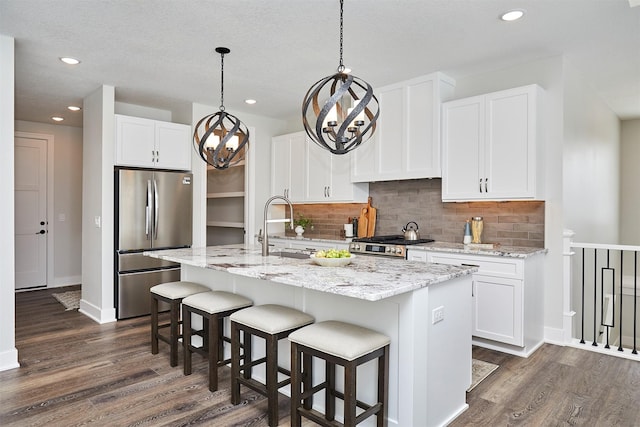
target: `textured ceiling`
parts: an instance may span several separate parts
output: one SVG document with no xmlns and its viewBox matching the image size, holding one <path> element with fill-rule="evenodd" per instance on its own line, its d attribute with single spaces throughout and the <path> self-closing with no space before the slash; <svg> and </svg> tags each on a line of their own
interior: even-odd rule
<svg viewBox="0 0 640 427">
<path fill-rule="evenodd" d="M 115 86 L 118 101 L 177 111 L 195 102 L 218 107 L 220 99 L 220 58 L 214 51 L 215 46 L 228 46 L 232 52 L 225 57 L 225 106 L 236 111 L 287 119 L 298 116 L 305 91 L 318 79 L 334 72 L 338 64 L 338 0 L 0 0 L 0 33 L 16 38 L 16 119 L 50 123 L 51 115 L 63 115 L 65 125 L 82 126 L 82 114 L 66 111 L 67 104 L 81 105 L 82 99 L 103 84 Z M 377 87 L 436 71 L 458 78 L 563 53 L 621 119 L 640 118 L 640 7 L 630 7 L 630 0 L 345 0 L 344 62 L 357 75 Z M 528 13 L 519 22 L 505 23 L 497 18 L 502 12 L 515 8 L 525 9 Z M 74 68 L 57 61 L 60 56 L 74 56 L 83 62 Z M 248 97 L 259 101 L 251 107 L 243 102 Z"/>
</svg>

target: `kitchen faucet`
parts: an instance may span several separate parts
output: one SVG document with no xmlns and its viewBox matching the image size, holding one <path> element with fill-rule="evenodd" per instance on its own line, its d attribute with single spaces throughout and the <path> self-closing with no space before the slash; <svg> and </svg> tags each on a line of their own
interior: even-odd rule
<svg viewBox="0 0 640 427">
<path fill-rule="evenodd" d="M 293 229 L 294 227 L 294 222 L 293 207 L 291 201 L 287 198 L 283 196 L 277 195 L 273 196 L 266 201 L 264 209 L 263 228 L 260 232 L 258 239 L 262 244 L 262 256 L 268 256 L 269 254 L 268 233 L 267 229 L 268 223 L 285 222 L 290 222 L 290 228 Z M 280 199 L 285 201 L 289 205 L 290 215 L 290 219 L 274 219 L 268 220 L 268 209 L 270 204 L 276 199 Z"/>
</svg>

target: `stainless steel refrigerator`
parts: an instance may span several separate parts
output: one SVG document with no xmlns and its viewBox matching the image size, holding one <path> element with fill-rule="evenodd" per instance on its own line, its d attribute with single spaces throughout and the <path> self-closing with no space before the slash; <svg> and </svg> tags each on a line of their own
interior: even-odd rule
<svg viewBox="0 0 640 427">
<path fill-rule="evenodd" d="M 115 173 L 115 270 L 115 290 L 116 316 L 120 319 L 150 314 L 149 289 L 156 284 L 180 280 L 180 265 L 142 255 L 142 251 L 190 247 L 192 242 L 192 174 L 184 172 L 116 168 Z"/>
</svg>

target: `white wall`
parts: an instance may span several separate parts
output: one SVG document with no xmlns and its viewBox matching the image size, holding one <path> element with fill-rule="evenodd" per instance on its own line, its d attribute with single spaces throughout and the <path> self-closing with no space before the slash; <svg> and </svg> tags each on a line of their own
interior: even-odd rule
<svg viewBox="0 0 640 427">
<path fill-rule="evenodd" d="M 47 286 L 52 287 L 79 284 L 81 280 L 82 226 L 82 128 L 25 121 L 15 121 L 15 130 L 24 132 L 54 135 L 53 162 L 53 195 L 53 217 L 49 218 L 49 238 L 53 238 L 53 265 L 49 275 L 51 279 Z"/>
<path fill-rule="evenodd" d="M 254 216 L 253 223 L 248 228 L 248 232 L 262 228 L 262 208 L 267 199 L 271 196 L 270 182 L 271 176 L 271 140 L 273 136 L 286 133 L 286 123 L 282 121 L 237 111 L 227 110 L 230 114 L 235 115 L 254 133 L 251 137 L 251 143 L 248 156 L 250 162 L 254 163 L 254 179 L 252 180 L 254 187 L 249 189 L 249 195 L 252 199 Z M 194 237 L 193 246 L 206 246 L 206 165 L 193 149 L 192 154 L 192 169 L 194 176 Z M 201 117 L 217 112 L 219 108 L 195 103 L 192 109 L 192 125 L 193 129 Z M 249 242 L 254 242 L 250 235 Z"/>
<path fill-rule="evenodd" d="M 581 75 L 570 64 L 565 62 L 564 77 L 564 130 L 563 161 L 564 226 L 575 232 L 574 241 L 593 243 L 614 244 L 619 243 L 620 169 L 620 122 L 618 118 L 583 79 Z"/>
<path fill-rule="evenodd" d="M 531 84 L 538 84 L 544 89 L 543 110 L 546 114 L 541 118 L 544 122 L 545 135 L 542 135 L 545 151 L 544 157 L 545 171 L 545 246 L 548 250 L 545 261 L 545 273 L 543 282 L 545 299 L 545 333 L 561 333 L 563 324 L 562 295 L 562 277 L 563 270 L 562 239 L 564 223 L 562 184 L 563 155 L 562 151 L 563 139 L 563 57 L 556 56 L 488 73 L 456 79 L 455 98 L 460 98 Z"/>
<path fill-rule="evenodd" d="M 0 242 L 2 242 L 3 250 L 0 261 L 0 371 L 18 367 L 18 352 L 15 345 L 15 276 L 14 223 L 14 67 L 15 55 L 13 38 L 0 35 L 0 146 L 2 150 L 0 157 L 0 198 L 2 202 L 0 206 Z"/>
<path fill-rule="evenodd" d="M 621 182 L 620 195 L 621 205 L 620 214 L 621 214 L 619 235 L 621 244 L 640 246 L 640 194 L 637 189 L 640 185 L 640 167 L 638 167 L 640 160 L 640 119 L 622 121 L 621 127 Z"/>
<path fill-rule="evenodd" d="M 113 210 L 114 200 L 114 174 L 113 170 L 115 121 L 114 112 L 115 89 L 111 86 L 103 86 L 84 99 L 83 112 L 83 175 L 82 228 L 82 298 L 80 304 L 80 311 L 100 323 L 115 321 L 114 293 L 113 288 L 114 248 L 114 214 Z"/>
</svg>

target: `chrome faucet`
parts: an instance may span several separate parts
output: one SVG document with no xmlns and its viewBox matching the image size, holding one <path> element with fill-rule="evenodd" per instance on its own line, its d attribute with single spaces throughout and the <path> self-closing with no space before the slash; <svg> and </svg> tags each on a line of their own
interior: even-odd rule
<svg viewBox="0 0 640 427">
<path fill-rule="evenodd" d="M 258 238 L 262 245 L 262 256 L 269 256 L 268 230 L 267 229 L 268 223 L 285 222 L 290 222 L 290 228 L 293 229 L 294 227 L 294 222 L 293 207 L 291 201 L 287 198 L 283 196 L 277 195 L 273 196 L 266 201 L 264 209 L 263 228 L 260 233 Z M 271 203 L 276 199 L 280 199 L 284 201 L 289 205 L 290 215 L 290 219 L 276 219 L 268 220 L 268 209 Z"/>
</svg>

